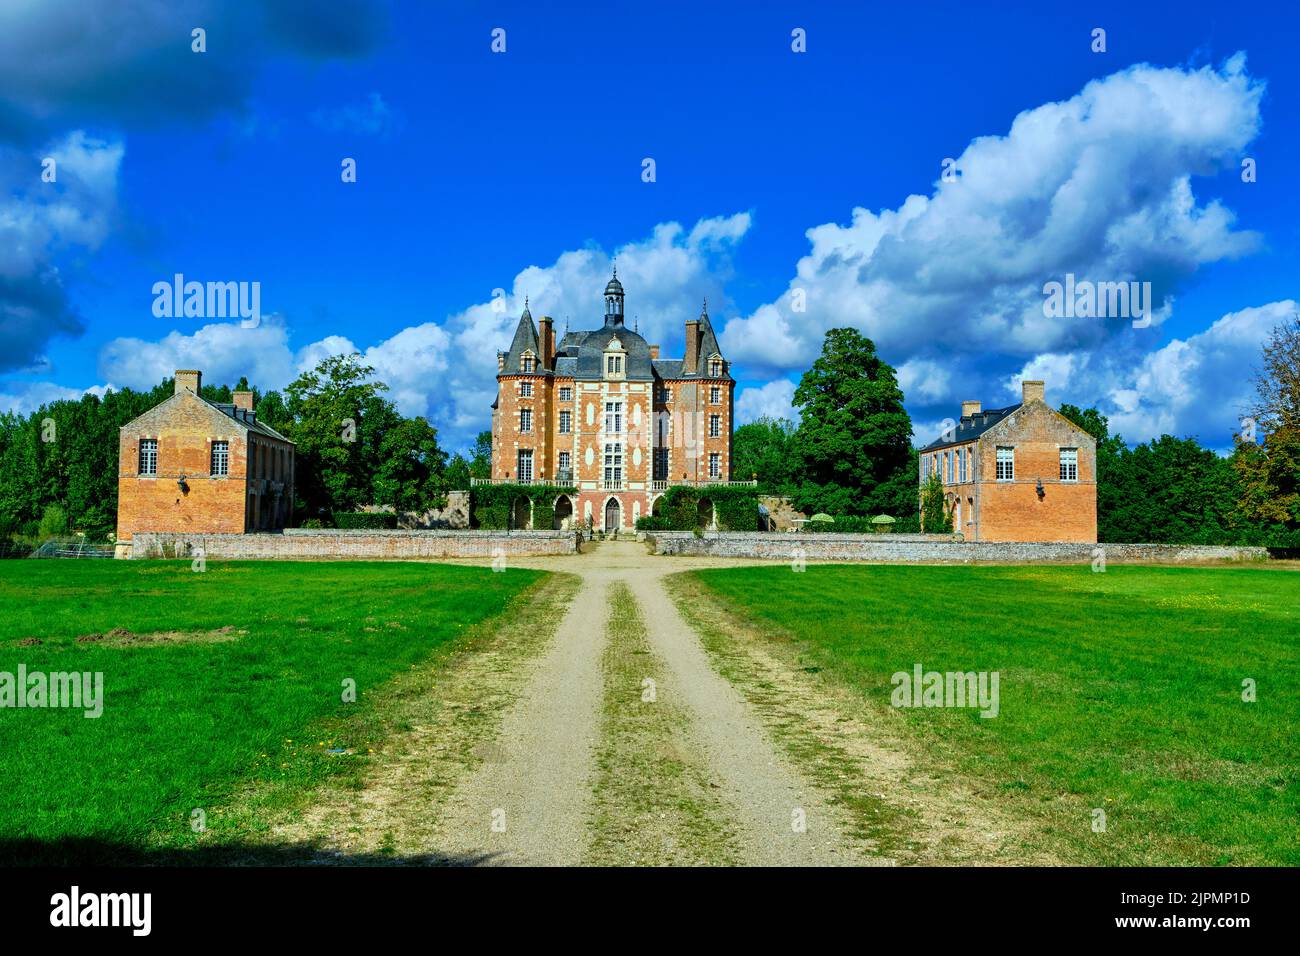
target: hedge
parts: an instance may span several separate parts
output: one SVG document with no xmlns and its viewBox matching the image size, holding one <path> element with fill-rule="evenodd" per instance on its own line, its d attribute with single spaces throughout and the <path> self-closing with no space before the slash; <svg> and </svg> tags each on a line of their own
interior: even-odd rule
<svg viewBox="0 0 1300 956">
<path fill-rule="evenodd" d="M 397 524 L 397 515 L 390 512 L 335 512 L 332 517 L 335 528 L 346 530 L 354 530 L 358 529 L 371 530 L 395 529 Z"/>
<path fill-rule="evenodd" d="M 533 529 L 549 530 L 553 527 L 555 514 L 554 505 L 560 495 L 577 495 L 576 487 L 564 487 L 512 484 L 474 485 L 470 491 L 470 523 L 472 527 L 490 530 L 506 530 L 511 507 L 514 501 L 522 496 L 532 502 Z"/>
<path fill-rule="evenodd" d="M 753 487 L 712 486 L 703 488 L 672 486 L 654 503 L 658 515 L 644 516 L 637 521 L 637 530 L 653 531 L 690 530 L 700 526 L 698 507 L 700 500 L 707 499 L 715 506 L 718 530 L 731 531 L 757 531 L 759 526 L 758 491 Z"/>
<path fill-rule="evenodd" d="M 849 515 L 833 516 L 834 523 L 807 521 L 799 527 L 800 532 L 824 533 L 917 533 L 921 530 L 917 515 L 911 514 L 897 519 L 893 525 L 882 529 L 871 524 L 871 516 L 861 516 Z"/>
</svg>

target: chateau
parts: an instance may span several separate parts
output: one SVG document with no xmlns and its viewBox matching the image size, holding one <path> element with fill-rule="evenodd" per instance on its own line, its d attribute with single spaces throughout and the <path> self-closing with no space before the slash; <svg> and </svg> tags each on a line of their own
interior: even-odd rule
<svg viewBox="0 0 1300 956">
<path fill-rule="evenodd" d="M 492 483 L 548 484 L 577 490 L 557 495 L 555 526 L 564 528 L 580 522 L 605 531 L 633 528 L 638 517 L 654 513 L 656 499 L 671 485 L 705 485 L 731 482 L 734 382 L 706 311 L 685 322 L 685 355 L 679 359 L 660 358 L 660 350 L 624 324 L 624 289 L 615 272 L 604 290 L 604 325 L 592 331 L 566 332 L 557 344 L 552 317 L 543 316 L 536 325 L 526 303 L 508 352 L 498 352 L 498 396 L 492 407 Z M 512 511 L 513 528 L 533 527 L 528 502 L 520 500 Z"/>
<path fill-rule="evenodd" d="M 959 423 L 919 451 L 921 493 L 932 474 L 940 475 L 954 531 L 963 533 L 967 541 L 1038 542 L 1097 542 L 1096 439 L 1047 404 L 1043 381 L 1023 381 L 1021 403 L 1001 408 L 984 410 L 980 401 L 963 401 Z"/>
</svg>

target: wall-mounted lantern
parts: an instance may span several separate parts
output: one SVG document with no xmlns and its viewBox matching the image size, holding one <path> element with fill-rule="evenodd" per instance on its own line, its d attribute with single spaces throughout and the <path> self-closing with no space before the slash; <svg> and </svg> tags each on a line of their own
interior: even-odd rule
<svg viewBox="0 0 1300 956">
<path fill-rule="evenodd" d="M 1045 496 L 1045 489 L 1041 477 L 1037 479 L 1036 491 L 1039 498 L 1041 501 Z"/>
</svg>

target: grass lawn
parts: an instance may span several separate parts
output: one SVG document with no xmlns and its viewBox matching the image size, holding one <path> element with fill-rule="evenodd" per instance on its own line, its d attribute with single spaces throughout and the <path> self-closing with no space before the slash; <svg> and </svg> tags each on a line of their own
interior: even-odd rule
<svg viewBox="0 0 1300 956">
<path fill-rule="evenodd" d="M 903 721 L 909 739 L 936 766 L 961 774 L 998 802 L 1044 820 L 1059 838 L 1063 859 L 1096 864 L 1300 865 L 1300 574 L 1261 567 L 1207 568 L 1111 566 L 1105 574 L 1078 567 L 921 567 L 812 565 L 802 574 L 778 566 L 690 572 L 706 593 L 759 633 L 779 643 L 792 642 L 800 662 Z M 919 663 L 928 671 L 999 671 L 1000 714 L 983 720 L 974 709 L 891 709 L 892 676 Z M 1243 679 L 1256 681 L 1258 702 L 1242 702 Z M 1094 808 L 1106 811 L 1106 832 L 1093 832 Z"/>
<path fill-rule="evenodd" d="M 336 771 L 331 748 L 364 752 L 378 742 L 350 738 L 365 727 L 367 698 L 398 672 L 427 659 L 495 615 L 543 576 L 542 572 L 414 563 L 210 562 L 205 573 L 195 573 L 188 562 L 54 561 L 0 561 L 0 671 L 103 672 L 103 714 L 95 720 L 69 709 L 0 709 L 0 862 L 55 862 L 174 843 L 173 834 L 189 834 L 192 809 L 214 807 L 248 781 L 297 777 L 305 788 Z M 346 679 L 355 681 L 356 703 L 342 702 Z"/>
</svg>

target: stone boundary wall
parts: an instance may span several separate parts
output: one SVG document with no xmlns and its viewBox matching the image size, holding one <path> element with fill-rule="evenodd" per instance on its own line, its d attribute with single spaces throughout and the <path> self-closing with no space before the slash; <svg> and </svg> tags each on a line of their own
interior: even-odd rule
<svg viewBox="0 0 1300 956">
<path fill-rule="evenodd" d="M 1177 563 L 1268 560 L 1268 549 L 1260 547 L 1135 544 L 963 542 L 941 536 L 817 533 L 812 534 L 708 532 L 698 539 L 692 532 L 646 532 L 655 554 L 792 560 L 799 556 L 805 560 L 862 561 L 896 563 L 1007 563 L 1030 562 L 1091 563 L 1100 548 L 1107 563 Z"/>
<path fill-rule="evenodd" d="M 483 531 L 288 529 L 281 533 L 203 534 L 136 532 L 130 549 L 129 558 L 197 557 L 200 553 L 209 559 L 372 560 L 402 560 L 459 557 L 477 557 L 575 554 L 579 550 L 576 532 L 552 531 Z"/>
</svg>

